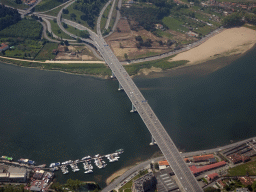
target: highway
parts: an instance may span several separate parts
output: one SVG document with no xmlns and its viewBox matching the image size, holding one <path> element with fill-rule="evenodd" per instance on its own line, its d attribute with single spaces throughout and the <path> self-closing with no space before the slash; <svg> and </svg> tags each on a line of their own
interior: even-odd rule
<svg viewBox="0 0 256 192">
<path fill-rule="evenodd" d="M 25 12 L 21 14 L 21 16 L 23 19 L 25 15 L 26 16 L 29 12 L 30 13 L 33 8 L 43 0 L 38 0 L 35 4 L 26 10 L 25 11 Z"/>
<path fill-rule="evenodd" d="M 110 22 L 112 17 L 113 10 L 115 6 L 116 2 L 116 0 L 113 0 L 113 2 L 111 8 L 109 12 L 107 21 L 106 22 L 105 29 L 108 29 L 109 27 Z"/>
</svg>

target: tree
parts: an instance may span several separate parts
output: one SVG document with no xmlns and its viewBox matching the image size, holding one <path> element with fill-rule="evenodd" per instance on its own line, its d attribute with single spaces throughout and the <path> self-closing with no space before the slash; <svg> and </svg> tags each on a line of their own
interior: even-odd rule
<svg viewBox="0 0 256 192">
<path fill-rule="evenodd" d="M 142 41 L 143 43 L 143 40 L 141 36 L 137 36 L 135 37 L 136 41 Z"/>
<path fill-rule="evenodd" d="M 63 27 L 65 28 L 69 28 L 68 27 L 66 23 L 63 23 Z"/>
<path fill-rule="evenodd" d="M 66 40 L 65 39 L 64 43 L 67 47 L 69 44 L 70 43 Z"/>
<path fill-rule="evenodd" d="M 116 29 L 118 33 L 121 32 L 120 28 L 118 26 Z"/>
<path fill-rule="evenodd" d="M 76 18 L 76 14 L 72 13 L 71 12 L 70 16 L 73 20 L 74 19 Z"/>
<path fill-rule="evenodd" d="M 163 44 L 162 40 L 159 40 L 158 42 L 161 47 Z"/>
<path fill-rule="evenodd" d="M 16 0 L 14 1 L 18 4 L 22 4 L 22 1 L 20 0 Z"/>
<path fill-rule="evenodd" d="M 256 191 L 256 181 L 254 181 L 252 185 L 253 186 L 251 186 L 253 191 Z"/>
<path fill-rule="evenodd" d="M 157 163 L 155 163 L 154 166 L 156 170 L 159 170 L 159 164 Z"/>
<path fill-rule="evenodd" d="M 123 48 L 122 44 L 120 43 L 119 42 L 119 47 L 122 48 Z"/>
<path fill-rule="evenodd" d="M 126 60 L 128 60 L 128 56 L 126 52 L 124 55 L 124 56 Z"/>
<path fill-rule="evenodd" d="M 53 19 L 54 23 L 57 23 L 57 20 L 55 19 Z"/>
<path fill-rule="evenodd" d="M 242 16 L 238 13 L 233 13 L 227 16 L 223 19 L 222 24 L 226 27 L 232 27 L 240 25 L 243 23 L 242 20 Z"/>
<path fill-rule="evenodd" d="M 82 31 L 80 31 L 79 36 L 83 38 L 89 38 L 90 36 L 89 32 L 86 30 Z"/>
<path fill-rule="evenodd" d="M 67 9 L 63 9 L 63 14 L 69 14 L 69 10 Z"/>
<path fill-rule="evenodd" d="M 81 43 L 83 41 L 79 38 L 77 38 L 77 43 Z"/>
</svg>

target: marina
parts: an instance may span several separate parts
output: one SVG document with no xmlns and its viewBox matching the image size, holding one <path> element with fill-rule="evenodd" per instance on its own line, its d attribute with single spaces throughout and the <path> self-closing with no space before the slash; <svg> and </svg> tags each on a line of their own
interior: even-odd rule
<svg viewBox="0 0 256 192">
<path fill-rule="evenodd" d="M 35 161 L 34 161 L 27 159 L 19 159 L 18 162 L 12 162 L 13 158 L 5 156 L 1 156 L 3 160 L 0 160 L 0 162 L 2 162 L 14 165 L 20 166 L 24 166 L 28 168 L 36 168 L 48 169 L 52 172 L 57 171 L 60 169 L 64 175 L 69 173 L 68 165 L 74 173 L 80 171 L 79 167 L 78 166 L 79 163 L 83 163 L 83 167 L 85 171 L 85 174 L 89 173 L 93 173 L 93 165 L 91 164 L 92 160 L 96 166 L 100 169 L 105 168 L 107 165 L 103 158 L 107 158 L 110 162 L 117 162 L 120 157 L 118 156 L 124 152 L 124 150 L 122 149 L 118 149 L 120 150 L 117 150 L 113 153 L 105 155 L 102 155 L 98 154 L 93 157 L 89 156 L 86 156 L 81 159 L 82 160 L 78 159 L 74 161 L 70 160 L 62 162 L 52 163 L 49 166 L 49 168 L 46 168 L 45 164 L 37 166 L 35 166 Z"/>
</svg>

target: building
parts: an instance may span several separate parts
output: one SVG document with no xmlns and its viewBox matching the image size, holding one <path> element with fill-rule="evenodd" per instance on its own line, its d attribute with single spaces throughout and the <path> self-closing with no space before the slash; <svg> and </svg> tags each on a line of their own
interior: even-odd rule
<svg viewBox="0 0 256 192">
<path fill-rule="evenodd" d="M 210 158 L 209 161 L 210 164 L 216 163 L 218 161 L 214 158 Z"/>
<path fill-rule="evenodd" d="M 206 176 L 208 177 L 206 177 L 208 181 L 212 181 L 217 178 L 218 178 L 219 174 L 218 176 L 218 173 L 213 173 L 208 175 Z"/>
<path fill-rule="evenodd" d="M 186 35 L 193 37 L 198 37 L 199 35 L 197 33 L 190 31 L 186 33 L 188 34 Z"/>
<path fill-rule="evenodd" d="M 0 182 L 17 183 L 25 183 L 27 180 L 27 170 L 24 168 L 22 168 L 10 166 L 11 167 L 7 167 L 1 168 L 0 177 Z"/>
<path fill-rule="evenodd" d="M 217 168 L 222 167 L 220 166 L 225 166 L 226 164 L 226 162 L 224 161 L 222 161 L 220 162 L 208 165 L 201 167 L 197 167 L 193 165 L 194 166 L 189 167 L 191 171 L 194 175 L 199 175 L 199 174 L 204 172 L 207 171 Z"/>
<path fill-rule="evenodd" d="M 9 47 L 7 44 L 3 43 L 0 45 L 0 51 L 2 52 L 10 48 Z"/>
<path fill-rule="evenodd" d="M 236 192 L 250 192 L 248 188 L 238 188 L 237 187 Z"/>
<path fill-rule="evenodd" d="M 175 181 L 171 176 L 172 175 L 174 175 L 173 170 L 172 172 L 171 168 L 166 168 L 168 169 L 162 170 L 160 171 L 155 173 L 155 175 L 157 182 L 156 186 L 157 190 L 157 191 L 161 192 L 165 192 L 174 191 L 179 189 L 178 186 Z"/>
<path fill-rule="evenodd" d="M 155 28 L 158 29 L 163 29 L 164 28 L 162 24 L 155 24 Z"/>
<path fill-rule="evenodd" d="M 228 157 L 229 160 L 234 164 L 240 163 L 243 162 L 243 163 L 249 161 L 250 159 L 250 157 L 242 155 L 238 153 L 234 153 L 236 154 L 233 154 L 229 156 Z"/>
<path fill-rule="evenodd" d="M 222 189 L 226 186 L 226 182 L 225 184 L 222 180 L 218 180 L 220 181 L 217 181 L 217 183 L 220 187 Z"/>
<path fill-rule="evenodd" d="M 153 173 L 151 172 L 141 177 L 134 181 L 133 182 L 132 188 L 132 192 L 143 192 L 147 191 L 151 189 L 154 189 L 156 185 L 156 179 Z"/>
<path fill-rule="evenodd" d="M 159 169 L 162 170 L 166 169 L 166 168 L 170 167 L 170 166 L 167 160 L 163 160 L 165 161 L 159 161 L 158 163 L 159 165 Z"/>
<path fill-rule="evenodd" d="M 57 50 L 59 49 L 53 49 L 52 54 L 57 55 L 59 51 Z"/>
<path fill-rule="evenodd" d="M 240 180 L 243 185 L 247 186 L 248 185 L 252 185 L 255 180 L 256 179 L 254 179 L 250 177 L 239 177 L 238 179 Z"/>
<path fill-rule="evenodd" d="M 212 158 L 214 158 L 214 155 L 212 154 L 207 154 L 209 155 L 194 156 L 193 155 L 193 160 L 194 162 L 207 161 Z"/>
</svg>

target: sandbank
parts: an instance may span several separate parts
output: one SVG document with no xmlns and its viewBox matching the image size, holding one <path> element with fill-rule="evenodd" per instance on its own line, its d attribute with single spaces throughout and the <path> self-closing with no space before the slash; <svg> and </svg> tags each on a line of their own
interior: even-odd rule
<svg viewBox="0 0 256 192">
<path fill-rule="evenodd" d="M 171 59 L 170 61 L 186 60 L 190 61 L 185 65 L 191 65 L 201 63 L 205 61 L 215 59 L 219 57 L 235 55 L 236 54 L 241 54 L 247 51 L 253 47 L 256 42 L 256 31 L 245 27 L 239 27 L 237 28 L 233 28 L 227 29 L 216 35 L 212 37 L 197 47 L 196 47 L 185 52 L 179 54 Z"/>
</svg>

